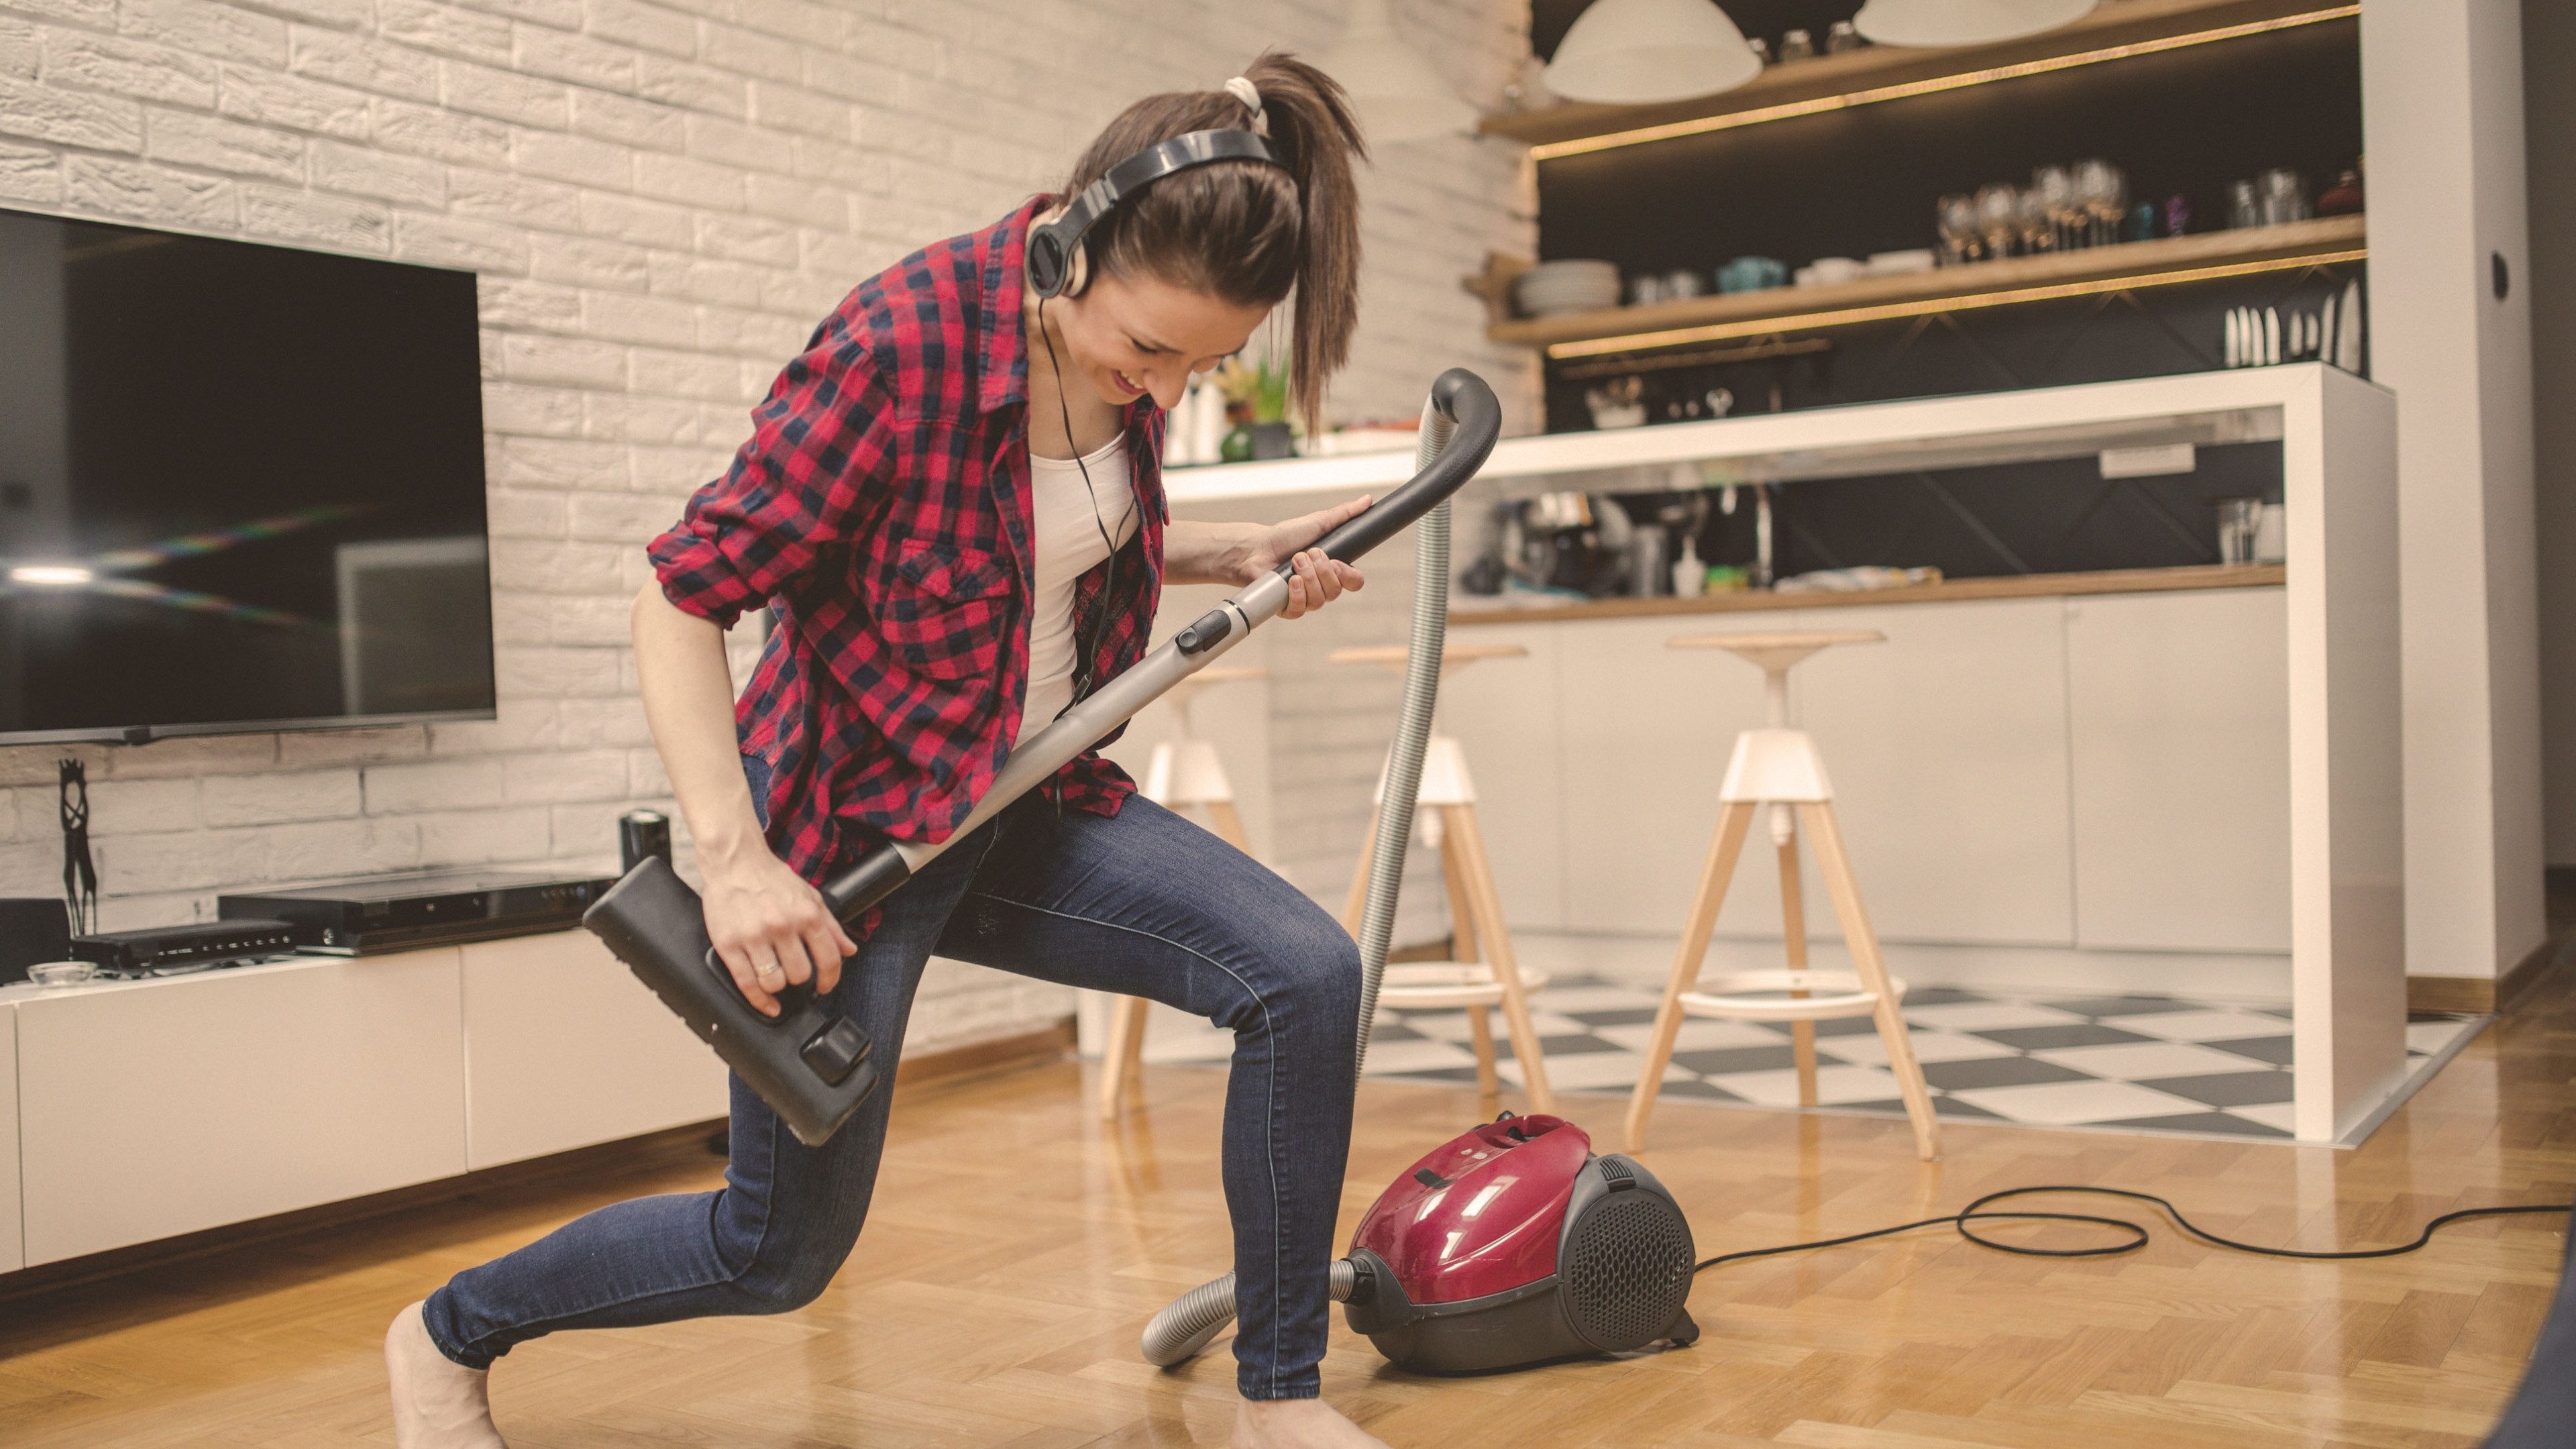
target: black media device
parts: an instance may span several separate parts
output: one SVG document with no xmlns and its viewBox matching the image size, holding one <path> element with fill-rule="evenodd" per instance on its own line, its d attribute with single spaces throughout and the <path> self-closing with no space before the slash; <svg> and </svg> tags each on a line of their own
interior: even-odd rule
<svg viewBox="0 0 2576 1449">
<path fill-rule="evenodd" d="M 487 870 L 409 873 L 219 896 L 217 913 L 225 919 L 263 917 L 291 922 L 296 947 L 325 953 L 364 955 L 565 930 L 579 924 L 584 911 L 615 883 L 609 878 Z"/>
<path fill-rule="evenodd" d="M 281 919 L 238 918 L 73 937 L 70 943 L 71 959 L 91 961 L 105 971 L 130 975 L 178 974 L 292 954 L 297 950 L 294 928 Z"/>
<path fill-rule="evenodd" d="M 373 722 L 492 718 L 494 699 L 476 283 L 473 273 L 0 210 L 0 744 L 331 727 Z"/>
<path fill-rule="evenodd" d="M 63 900 L 55 898 L 0 898 L 0 986 L 28 979 L 30 965 L 69 959 L 70 928 L 69 913 Z"/>
<path fill-rule="evenodd" d="M 670 820 L 662 812 L 638 808 L 620 817 L 619 830 L 621 857 L 621 873 L 630 872 L 646 858 L 657 858 L 667 866 L 673 861 Z"/>
</svg>

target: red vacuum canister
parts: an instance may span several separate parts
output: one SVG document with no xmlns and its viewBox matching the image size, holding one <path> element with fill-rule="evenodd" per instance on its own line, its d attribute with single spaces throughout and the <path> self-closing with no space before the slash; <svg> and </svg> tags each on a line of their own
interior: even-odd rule
<svg viewBox="0 0 2576 1449">
<path fill-rule="evenodd" d="M 1350 1256 L 1359 1279 L 1345 1307 L 1347 1322 L 1399 1366 L 1432 1373 L 1476 1373 L 1634 1350 L 1662 1341 L 1688 1346 L 1700 1333 L 1684 1307 L 1693 1281 L 1695 1249 L 1687 1222 L 1668 1191 L 1646 1168 L 1622 1154 L 1596 1155 L 1584 1130 L 1557 1117 L 1504 1115 L 1430 1151 L 1383 1193 L 1359 1223 Z"/>
</svg>

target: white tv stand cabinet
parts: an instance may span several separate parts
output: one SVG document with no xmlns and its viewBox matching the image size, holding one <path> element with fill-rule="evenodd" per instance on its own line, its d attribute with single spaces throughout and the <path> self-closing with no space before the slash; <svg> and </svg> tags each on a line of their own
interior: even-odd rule
<svg viewBox="0 0 2576 1449">
<path fill-rule="evenodd" d="M 362 958 L 307 956 L 183 977 L 46 990 L 22 984 L 0 989 L 0 1273 L 383 1191 L 724 1115 L 726 1072 L 587 932 L 568 932 Z"/>
</svg>

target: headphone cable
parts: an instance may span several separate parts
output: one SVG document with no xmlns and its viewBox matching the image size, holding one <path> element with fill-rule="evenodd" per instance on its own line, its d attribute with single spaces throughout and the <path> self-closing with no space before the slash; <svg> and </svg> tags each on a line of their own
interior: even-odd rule
<svg viewBox="0 0 2576 1449">
<path fill-rule="evenodd" d="M 2576 1204 L 2564 1203 L 2466 1208 L 2433 1217 L 2413 1241 L 2398 1246 L 2352 1250 L 2307 1250 L 2256 1245 L 2226 1238 L 2195 1225 L 2166 1198 L 2145 1192 L 2101 1186 L 2041 1185 L 2002 1189 L 1977 1198 L 1958 1213 L 1829 1239 L 1720 1254 L 1696 1263 L 1693 1274 L 1728 1263 L 1848 1245 L 1930 1227 L 1951 1226 L 1970 1243 L 2011 1255 L 2051 1258 L 2084 1258 L 2120 1255 L 2143 1249 L 2152 1238 L 2146 1226 L 2125 1219 L 2095 1214 L 2030 1211 L 1987 1211 L 1988 1205 L 2007 1199 L 2036 1195 L 2083 1194 L 2116 1197 L 2154 1205 L 2190 1237 L 2218 1247 L 2249 1254 L 2296 1259 L 2334 1261 L 2387 1258 L 2416 1252 L 2428 1245 L 2436 1232 L 2451 1223 L 2477 1217 L 2544 1214 L 2567 1215 L 2576 1211 Z M 2002 1242 L 1973 1230 L 1970 1222 L 2047 1221 L 2079 1223 L 2119 1230 L 2126 1238 L 2116 1244 L 2071 1248 L 2042 1248 Z"/>
<path fill-rule="evenodd" d="M 1096 528 L 1104 545 L 1110 567 L 1095 614 L 1090 639 L 1079 644 L 1083 656 L 1076 661 L 1074 695 L 1066 709 L 1086 698 L 1095 686 L 1093 678 L 1099 646 L 1104 636 L 1110 608 L 1109 592 L 1115 580 L 1119 545 L 1111 539 L 1080 447 L 1074 436 L 1060 368 L 1044 314 L 1047 297 L 1040 297 L 1037 310 L 1041 340 L 1050 361 L 1050 370 L 1057 394 L 1066 443 L 1084 483 Z M 1131 475 L 1135 463 L 1130 459 Z"/>
</svg>

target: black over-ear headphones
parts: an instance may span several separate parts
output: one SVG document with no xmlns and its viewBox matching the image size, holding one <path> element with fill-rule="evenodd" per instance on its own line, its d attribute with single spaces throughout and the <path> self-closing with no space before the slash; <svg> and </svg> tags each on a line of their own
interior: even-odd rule
<svg viewBox="0 0 2576 1449">
<path fill-rule="evenodd" d="M 1079 194 L 1058 218 L 1032 228 L 1025 245 L 1025 268 L 1029 284 L 1041 300 L 1079 292 L 1072 284 L 1079 250 L 1085 234 L 1125 198 L 1158 180 L 1187 168 L 1225 160 L 1247 160 L 1285 168 L 1262 137 L 1248 129 L 1215 129 L 1184 134 L 1123 159 Z"/>
</svg>

